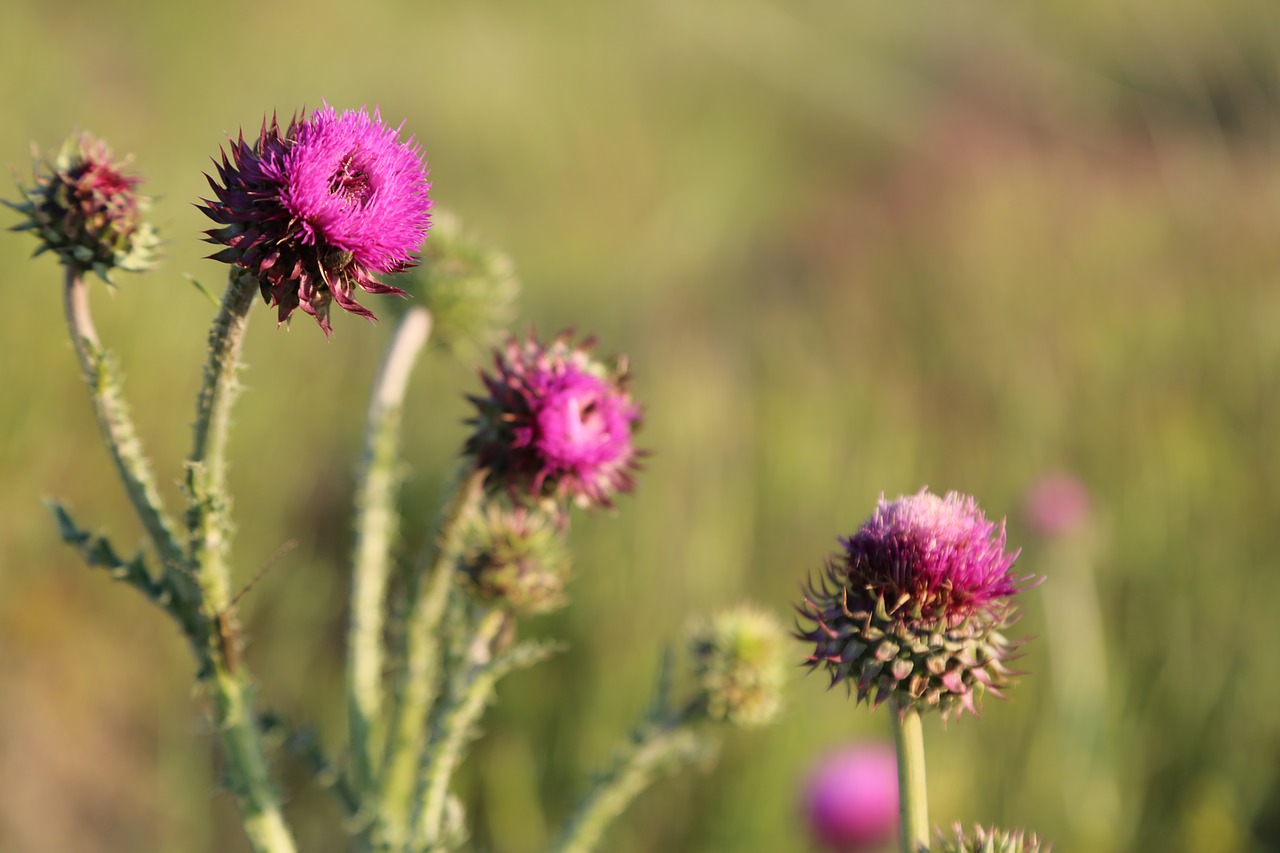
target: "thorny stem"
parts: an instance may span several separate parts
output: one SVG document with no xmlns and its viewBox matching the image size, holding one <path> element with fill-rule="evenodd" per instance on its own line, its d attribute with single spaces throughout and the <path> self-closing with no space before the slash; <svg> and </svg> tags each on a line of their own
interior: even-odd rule
<svg viewBox="0 0 1280 853">
<path fill-rule="evenodd" d="M 702 760 L 716 745 L 684 718 L 688 715 L 682 714 L 659 724 L 641 730 L 612 768 L 597 781 L 568 822 L 551 849 L 552 853 L 588 853 L 596 849 L 606 829 L 631 803 L 646 788 L 661 776 Z"/>
<path fill-rule="evenodd" d="M 903 706 L 896 696 L 890 699 L 894 737 L 898 763 L 901 853 L 921 853 L 929 848 L 929 830 L 924 746 L 921 716 L 918 709 L 909 705 Z"/>
<path fill-rule="evenodd" d="M 402 838 L 408 834 L 416 776 L 426 744 L 426 722 L 436 694 L 440 656 L 440 640 L 437 631 L 446 608 L 454 578 L 452 562 L 462 521 L 474 512 L 481 499 L 484 473 L 470 457 L 463 457 L 454 490 L 439 514 L 435 535 L 428 538 L 420 559 L 409 581 L 404 660 L 400 673 L 395 705 L 390 716 L 379 784 L 379 798 L 382 811 L 383 833 Z"/>
<path fill-rule="evenodd" d="M 230 608 L 230 574 L 227 557 L 231 528 L 229 517 L 230 500 L 226 487 L 226 453 L 230 411 L 237 389 L 236 376 L 249 313 L 259 286 L 255 278 L 232 267 L 220 310 L 209 335 L 209 353 L 198 401 L 192 452 L 188 462 L 190 556 L 203 597 L 203 611 L 214 630 L 208 631 L 206 650 L 207 674 L 203 682 L 209 691 L 227 762 L 227 772 L 250 844 L 255 853 L 295 853 L 295 844 L 281 812 L 278 797 L 269 773 L 260 731 L 252 705 L 252 685 L 243 667 L 237 665 L 235 652 L 238 641 Z"/>
<path fill-rule="evenodd" d="M 408 310 L 395 331 L 374 386 L 368 413 L 363 462 L 356 493 L 356 511 L 350 619 L 348 630 L 348 710 L 352 787 L 361 802 L 370 796 L 376 759 L 385 739 L 385 722 L 383 718 L 384 614 L 389 573 L 389 558 L 396 532 L 395 492 L 398 484 L 397 455 L 402 407 L 411 370 L 431 331 L 431 314 L 419 306 Z"/>
<path fill-rule="evenodd" d="M 65 313 L 70 333 L 88 389 L 100 431 L 132 504 L 165 570 L 165 575 L 176 575 L 177 581 L 170 586 L 180 594 L 187 590 L 186 600 L 191 600 L 189 579 L 177 571 L 186 565 L 185 555 L 174 525 L 165 512 L 150 466 L 146 458 L 106 354 L 102 348 L 93 323 L 88 303 L 88 286 L 81 273 L 69 265 L 66 270 L 64 294 Z"/>
</svg>

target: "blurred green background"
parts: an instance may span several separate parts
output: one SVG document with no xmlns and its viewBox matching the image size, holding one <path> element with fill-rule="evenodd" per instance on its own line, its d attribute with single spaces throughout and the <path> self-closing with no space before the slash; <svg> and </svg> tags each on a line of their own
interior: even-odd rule
<svg viewBox="0 0 1280 853">
<path fill-rule="evenodd" d="M 518 325 L 598 333 L 605 351 L 627 351 L 647 414 L 648 471 L 616 515 L 578 516 L 573 607 L 528 629 L 571 641 L 567 655 L 505 683 L 462 782 L 483 850 L 537 852 L 645 704 L 663 643 L 678 640 L 689 617 L 749 597 L 786 618 L 803 580 L 872 509 L 877 495 L 958 488 L 1005 516 L 1024 571 L 1050 575 L 1025 601 L 1028 678 L 979 720 L 927 724 L 933 821 L 1032 826 L 1065 851 L 1280 851 L 1280 573 L 1280 121 L 1280 9 L 1268 0 L 908 4 L 763 0 L 495 3 L 94 2 L 6 0 L 0 32 L 0 157 L 25 180 L 30 141 L 51 150 L 73 129 L 90 129 L 136 157 L 168 245 L 162 271 L 94 291 L 98 328 L 122 361 L 136 417 L 174 506 L 211 307 L 183 275 L 221 287 L 222 269 L 201 257 L 203 175 L 227 134 L 304 105 L 377 106 L 425 145 L 437 200 L 514 258 L 525 284 Z M 21 234 L 0 237 L 5 308 L 0 318 L 0 851 L 233 851 L 246 849 L 193 686 L 188 652 L 165 618 L 62 547 L 41 500 L 55 495 L 124 548 L 141 538 L 101 448 L 60 318 L 59 270 Z M 315 722 L 328 745 L 340 748 L 347 518 L 367 392 L 390 327 L 339 316 L 330 342 L 301 314 L 288 332 L 257 310 L 232 453 L 239 577 L 248 578 L 289 538 L 300 543 L 241 604 L 262 706 Z M 825 751 L 854 739 L 888 737 L 888 722 L 797 671 L 785 722 L 757 736 L 734 737 L 709 775 L 685 775 L 646 794 L 606 839 L 608 851 L 811 851 L 796 803 L 806 769 Z M 407 422 L 406 550 L 418 543 L 463 432 L 473 366 L 437 353 L 415 377 Z M 1026 486 L 1056 468 L 1074 471 L 1093 492 L 1096 522 L 1077 541 L 1036 542 L 1019 514 Z M 340 850 L 335 812 L 296 766 L 278 759 L 302 850 Z"/>
</svg>

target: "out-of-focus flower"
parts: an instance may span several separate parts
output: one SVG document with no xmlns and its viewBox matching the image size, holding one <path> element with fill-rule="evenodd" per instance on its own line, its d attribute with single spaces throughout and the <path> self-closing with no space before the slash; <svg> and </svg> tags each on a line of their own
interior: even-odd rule
<svg viewBox="0 0 1280 853">
<path fill-rule="evenodd" d="M 829 755 L 816 764 L 809 774 L 803 793 L 802 809 L 813 838 L 822 847 L 835 853 L 855 853 L 879 848 L 895 836 L 899 824 L 898 773 L 895 753 L 892 747 L 879 743 L 864 743 L 850 746 Z"/>
<path fill-rule="evenodd" d="M 462 544 L 457 563 L 471 590 L 481 599 L 506 605 L 517 615 L 530 615 L 552 611 L 564 603 L 564 588 L 569 574 L 569 558 L 563 542 L 561 524 L 547 515 L 521 507 L 510 509 L 491 503 L 485 512 L 474 517 L 462 529 Z"/>
<path fill-rule="evenodd" d="M 495 353 L 493 373 L 480 372 L 489 395 L 469 397 L 478 410 L 466 449 L 487 472 L 486 482 L 490 490 L 505 490 L 515 497 L 527 497 L 536 501 L 546 497 L 570 498 L 582 506 L 612 507 L 612 494 L 631 490 L 639 454 L 631 440 L 642 419 L 641 411 L 628 394 L 625 360 L 611 367 L 592 359 L 593 339 L 575 347 L 566 332 L 544 348 L 531 332 L 523 343 L 513 337 Z"/>
<path fill-rule="evenodd" d="M 876 705 L 895 695 L 902 710 L 909 706 L 939 709 L 946 718 L 964 711 L 978 713 L 976 701 L 985 691 L 1000 696 L 1014 673 L 1005 666 L 1017 645 L 1000 633 L 1016 616 L 1011 599 L 1030 578 L 1016 578 L 1010 573 L 1019 551 L 1007 552 L 1004 527 L 987 520 L 973 498 L 951 492 L 942 498 L 925 491 L 889 502 L 882 498 L 874 514 L 855 534 L 841 541 L 844 552 L 832 557 L 818 583 L 811 583 L 799 612 L 814 624 L 796 636 L 815 645 L 807 660 L 811 668 L 825 667 L 834 685 L 844 681 L 860 700 Z"/>
<path fill-rule="evenodd" d="M 51 161 L 43 165 L 47 173 L 40 175 L 42 164 L 37 163 L 34 186 L 28 188 L 19 186 L 21 201 L 4 203 L 27 218 L 11 230 L 31 230 L 40 242 L 35 254 L 53 251 L 64 265 L 83 273 L 94 272 L 107 282 L 113 268 L 137 273 L 156 265 L 155 251 L 159 241 L 152 227 L 142 219 L 150 200 L 135 191 L 142 179 L 123 174 L 127 162 L 114 162 L 107 144 L 86 133 L 69 138 Z"/>
<path fill-rule="evenodd" d="M 421 150 L 412 139 L 400 141 L 398 128 L 384 125 L 376 108 L 372 117 L 363 110 L 338 113 L 328 104 L 307 118 L 294 118 L 284 130 L 273 115 L 269 124 L 264 120 L 257 142 L 247 143 L 242 133 L 215 164 L 219 179 L 207 178 L 216 198 L 205 202 L 202 211 L 221 227 L 207 231 L 209 242 L 226 246 L 211 257 L 243 267 L 257 277 L 264 298 L 277 308 L 281 324 L 298 308 L 313 316 L 328 335 L 330 303 L 335 302 L 347 311 L 373 320 L 374 315 L 355 300 L 356 287 L 368 292 L 404 295 L 402 290 L 379 281 L 376 275 L 400 272 L 410 267 L 430 225 L 431 199 Z"/>
<path fill-rule="evenodd" d="M 1061 472 L 1043 477 L 1032 485 L 1025 496 L 1024 509 L 1029 526 L 1042 537 L 1053 538 L 1068 534 L 1078 529 L 1088 520 L 1091 510 L 1089 493 L 1083 484 L 1069 473 Z"/>
<path fill-rule="evenodd" d="M 786 632 L 771 614 L 745 605 L 716 615 L 695 625 L 690 632 L 690 649 L 699 692 L 698 707 L 711 720 L 751 728 L 773 722 L 781 712 L 783 688 L 786 680 Z"/>
<path fill-rule="evenodd" d="M 1050 844 L 1043 842 L 1034 834 L 1027 835 L 1023 830 L 1008 831 L 995 828 L 987 829 L 980 826 L 975 827 L 972 835 L 966 835 L 960 823 L 953 826 L 954 838 L 945 835 L 938 829 L 938 843 L 930 848 L 933 853 L 1047 853 L 1051 848 Z"/>
</svg>

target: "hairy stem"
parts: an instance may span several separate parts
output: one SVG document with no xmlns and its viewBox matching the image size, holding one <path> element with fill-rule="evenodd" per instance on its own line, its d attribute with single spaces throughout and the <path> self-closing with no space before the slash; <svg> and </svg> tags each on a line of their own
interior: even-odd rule
<svg viewBox="0 0 1280 853">
<path fill-rule="evenodd" d="M 417 773 L 426 744 L 426 722 L 438 688 L 440 656 L 440 639 L 438 632 L 454 580 L 453 560 L 461 522 L 476 510 L 482 493 L 484 474 L 470 458 L 464 458 L 452 493 L 440 512 L 435 535 L 429 538 L 419 561 L 409 580 L 404 660 L 400 670 L 396 700 L 388 725 L 379 792 L 383 833 L 393 838 L 407 836 Z"/>
<path fill-rule="evenodd" d="M 69 330 L 88 389 L 100 431 L 130 500 L 166 572 L 172 572 L 185 566 L 186 559 L 174 525 L 165 512 L 150 465 L 146 459 L 111 364 L 99 341 L 89 309 L 88 286 L 81 273 L 69 266 L 65 271 L 64 306 Z M 190 581 L 179 573 L 180 582 L 174 585 L 174 592 L 192 591 Z"/>
<path fill-rule="evenodd" d="M 421 807 L 422 835 L 430 849 L 439 842 L 442 832 L 449 783 L 462 758 L 462 751 L 489 699 L 501 671 L 492 665 L 493 643 L 509 617 L 501 610 L 492 610 L 482 618 L 467 648 L 467 653 L 433 733 L 423 765 L 421 792 Z M 416 816 L 411 823 L 416 826 L 419 822 Z"/>
<path fill-rule="evenodd" d="M 397 459 L 402 407 L 413 364 L 431 334 L 431 314 L 419 306 L 408 310 L 395 331 L 374 386 L 368 413 L 363 460 L 356 493 L 355 543 L 348 639 L 348 671 L 347 686 L 351 773 L 351 785 L 362 802 L 370 794 L 376 758 L 380 756 L 385 736 L 383 715 L 384 617 L 391 551 L 397 532 L 395 496 L 398 484 Z"/>
<path fill-rule="evenodd" d="M 661 724 L 644 728 L 626 747 L 614 766 L 597 781 L 570 819 L 551 849 L 553 853 L 588 853 L 596 849 L 606 829 L 631 803 L 639 794 L 660 777 L 703 760 L 715 747 L 714 743 L 681 715 Z"/>
<path fill-rule="evenodd" d="M 919 853 L 929 848 L 929 830 L 924 746 L 920 711 L 910 705 L 902 706 L 895 696 L 891 701 L 891 714 L 898 765 L 900 818 L 900 848 L 903 853 Z"/>
<path fill-rule="evenodd" d="M 209 691 L 227 762 L 227 773 L 254 853 L 295 853 L 295 845 L 280 809 L 279 798 L 271 780 L 257 720 L 252 707 L 252 686 L 245 669 L 237 663 L 239 639 L 230 594 L 230 569 L 227 560 L 231 531 L 230 500 L 226 485 L 226 454 L 231 408 L 238 388 L 236 377 L 249 314 L 259 286 L 256 279 L 232 267 L 220 310 L 209 335 L 209 351 L 198 399 L 192 451 L 188 463 L 190 557 L 203 598 L 203 611 L 210 629 L 206 637 L 204 686 Z"/>
</svg>

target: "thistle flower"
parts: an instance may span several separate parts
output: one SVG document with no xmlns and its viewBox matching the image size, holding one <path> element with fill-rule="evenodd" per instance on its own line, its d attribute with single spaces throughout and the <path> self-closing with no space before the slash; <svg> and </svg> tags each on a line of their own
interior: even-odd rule
<svg viewBox="0 0 1280 853">
<path fill-rule="evenodd" d="M 472 518 L 463 528 L 461 550 L 456 563 L 472 592 L 484 600 L 505 603 L 513 612 L 523 615 L 549 612 L 564 604 L 564 588 L 569 574 L 569 558 L 563 542 L 563 525 L 547 515 L 520 507 L 509 509 L 491 503 L 484 513 Z"/>
<path fill-rule="evenodd" d="M 880 743 L 863 743 L 846 747 L 823 758 L 809 773 L 803 794 L 802 809 L 811 833 L 817 843 L 828 850 L 846 853 L 877 849 L 895 836 L 899 822 L 899 798 L 897 761 L 893 747 Z"/>
<path fill-rule="evenodd" d="M 263 298 L 276 307 L 281 324 L 298 308 L 313 316 L 327 335 L 331 330 L 328 313 L 332 302 L 350 312 L 373 320 L 375 315 L 355 300 L 356 287 L 371 293 L 404 294 L 402 290 L 378 281 L 377 274 L 399 273 L 412 265 L 430 224 L 431 203 L 422 152 L 412 139 L 399 141 L 399 128 L 384 126 L 378 111 L 336 111 L 328 104 L 308 117 L 294 118 L 283 131 L 274 115 L 269 124 L 264 120 L 257 142 L 249 143 L 241 133 L 216 164 L 219 180 L 206 176 L 217 199 L 204 201 L 203 212 L 221 227 L 206 231 L 208 242 L 226 246 L 210 257 L 246 268 L 258 278 Z"/>
<path fill-rule="evenodd" d="M 938 844 L 931 847 L 932 853 L 1049 853 L 1051 846 L 1048 842 L 1041 842 L 1035 834 L 1027 835 L 1021 830 L 1011 831 L 1001 830 L 996 828 L 986 829 L 980 826 L 975 827 L 972 836 L 966 836 L 961 824 L 954 824 L 955 839 L 946 836 L 938 829 Z"/>
<path fill-rule="evenodd" d="M 943 499 L 926 491 L 889 502 L 882 497 L 874 514 L 854 535 L 840 540 L 844 552 L 832 557 L 818 583 L 809 585 L 800 613 L 814 625 L 796 636 L 815 645 L 807 665 L 827 668 L 833 685 L 844 682 L 859 699 L 877 706 L 894 694 L 902 707 L 938 708 L 946 719 L 963 711 L 978 714 L 977 701 L 985 691 L 1000 696 L 1014 673 L 1005 666 L 1018 645 L 1000 633 L 1016 616 L 1011 599 L 1030 578 L 1014 578 L 1010 571 L 1019 551 L 1007 552 L 1004 526 L 988 521 L 972 498 L 949 492 Z"/>
<path fill-rule="evenodd" d="M 141 218 L 150 201 L 135 192 L 142 179 L 125 175 L 122 170 L 128 161 L 114 162 L 106 143 L 86 133 L 70 137 L 46 166 L 48 174 L 40 175 L 41 163 L 36 165 L 35 185 L 28 189 L 19 185 L 21 201 L 4 203 L 27 217 L 11 231 L 31 230 L 40 242 L 35 254 L 53 251 L 63 264 L 81 273 L 94 272 L 106 282 L 112 269 L 140 272 L 155 266 L 155 251 L 159 241 L 152 227 Z"/>
<path fill-rule="evenodd" d="M 741 606 L 736 609 L 721 613 L 695 626 L 690 632 L 690 648 L 699 694 L 697 704 L 706 717 L 717 722 L 726 722 L 746 728 L 753 728 L 773 722 L 781 712 L 783 686 L 785 682 L 785 632 L 771 614 L 749 606 Z"/>
<path fill-rule="evenodd" d="M 1036 533 L 1045 538 L 1056 538 L 1074 532 L 1087 521 L 1090 514 L 1090 500 L 1088 491 L 1080 481 L 1070 474 L 1061 472 L 1042 477 L 1029 488 L 1024 501 L 1024 510 L 1028 524 Z"/>
<path fill-rule="evenodd" d="M 641 411 L 628 394 L 625 360 L 610 368 L 592 358 L 593 338 L 576 347 L 570 344 L 570 334 L 565 332 L 544 348 L 531 332 L 523 343 L 512 337 L 494 355 L 494 372 L 480 374 L 489 396 L 469 398 L 477 409 L 472 436 L 467 441 L 466 450 L 486 472 L 486 484 L 490 490 L 504 489 L 514 497 L 526 496 L 536 501 L 547 497 L 570 498 L 582 506 L 612 507 L 612 494 L 631 490 L 639 453 L 632 445 L 632 434 L 641 422 Z"/>
</svg>

